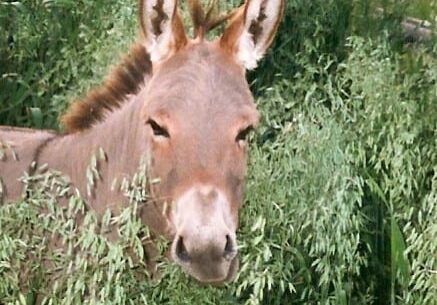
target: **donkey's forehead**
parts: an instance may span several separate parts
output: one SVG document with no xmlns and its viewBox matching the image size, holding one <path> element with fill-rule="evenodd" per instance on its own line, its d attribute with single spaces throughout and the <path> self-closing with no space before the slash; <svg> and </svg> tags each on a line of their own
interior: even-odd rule
<svg viewBox="0 0 437 305">
<path fill-rule="evenodd" d="M 170 116 L 192 114 L 194 119 L 200 119 L 213 113 L 215 118 L 240 117 L 249 120 L 256 120 L 258 116 L 255 105 L 244 74 L 244 70 L 237 65 L 218 47 L 213 43 L 202 42 L 197 44 L 192 44 L 157 66 L 147 91 L 146 98 L 146 112 L 150 115 L 166 115 Z"/>
<path fill-rule="evenodd" d="M 166 73 L 173 71 L 185 66 L 189 66 L 195 64 L 203 65 L 206 69 L 208 63 L 214 65 L 208 67 L 213 68 L 225 67 L 230 72 L 234 72 L 244 77 L 244 69 L 236 63 L 234 57 L 227 51 L 220 47 L 219 41 L 215 41 L 211 42 L 203 40 L 199 42 L 194 41 L 188 42 L 186 46 L 174 54 L 170 58 L 159 65 L 159 69 Z"/>
</svg>

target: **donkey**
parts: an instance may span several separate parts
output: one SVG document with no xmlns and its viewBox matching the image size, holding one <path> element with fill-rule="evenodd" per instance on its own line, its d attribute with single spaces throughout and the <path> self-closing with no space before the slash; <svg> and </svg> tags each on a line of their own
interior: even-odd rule
<svg viewBox="0 0 437 305">
<path fill-rule="evenodd" d="M 284 11 L 284 0 L 248 0 L 228 16 L 211 17 L 210 12 L 205 13 L 197 0 L 188 1 L 195 30 L 193 39 L 187 38 L 176 0 L 140 0 L 141 39 L 131 49 L 130 53 L 107 78 L 102 86 L 91 91 L 83 100 L 73 103 L 61 120 L 66 129 L 65 133 L 9 127 L 0 127 L 0 143 L 11 146 L 0 163 L 0 176 L 3 186 L 3 202 L 10 202 L 22 197 L 23 185 L 17 180 L 26 172 L 30 172 L 33 164 L 44 164 L 65 174 L 81 193 L 86 193 L 86 169 L 92 153 L 101 148 L 105 151 L 107 161 L 98 168 L 103 179 L 95 186 L 95 193 L 86 200 L 90 208 L 101 216 L 108 208 L 115 213 L 128 203 L 123 194 L 111 188 L 112 180 L 133 176 L 142 156 L 146 154 L 150 162 L 146 173 L 151 180 L 159 179 L 159 183 L 153 184 L 150 188 L 153 203 L 146 205 L 145 210 L 140 212 L 140 218 L 154 233 L 166 236 L 172 243 L 170 251 L 172 259 L 187 273 L 202 283 L 218 284 L 232 281 L 238 268 L 236 233 L 238 225 L 238 215 L 244 194 L 248 144 L 246 136 L 258 123 L 259 115 L 245 77 L 245 70 L 254 68 L 272 42 Z M 207 31 L 228 17 L 229 25 L 220 37 L 210 42 L 205 37 Z"/>
</svg>

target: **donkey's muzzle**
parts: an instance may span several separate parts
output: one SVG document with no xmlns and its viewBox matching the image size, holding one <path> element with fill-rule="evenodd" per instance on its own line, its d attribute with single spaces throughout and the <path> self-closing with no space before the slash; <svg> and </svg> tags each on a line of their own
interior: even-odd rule
<svg viewBox="0 0 437 305">
<path fill-rule="evenodd" d="M 237 253 L 235 237 L 231 236 L 230 234 L 220 235 L 208 232 L 209 228 L 203 228 L 203 234 L 196 235 L 191 237 L 185 237 L 181 235 L 177 236 L 173 243 L 172 252 L 175 259 L 188 273 L 201 282 L 206 283 L 219 283 L 228 281 L 232 279 L 234 270 Z"/>
<path fill-rule="evenodd" d="M 237 245 L 234 225 L 232 223 L 233 218 L 230 214 L 230 205 L 223 195 L 217 190 L 211 187 L 203 187 L 201 188 L 194 188 L 185 193 L 176 203 L 177 207 L 175 212 L 176 228 L 176 235 L 173 242 L 171 251 L 173 259 L 189 274 L 201 282 L 218 284 L 232 280 L 235 274 L 238 265 L 237 252 Z"/>
<path fill-rule="evenodd" d="M 224 247 L 220 247 L 220 244 L 217 246 L 212 243 L 208 246 L 206 251 L 203 251 L 206 253 L 196 253 L 196 249 L 189 252 L 186 247 L 183 241 L 183 237 L 179 236 L 176 242 L 175 254 L 178 259 L 182 262 L 186 263 L 190 262 L 192 257 L 199 257 L 201 258 L 204 254 L 208 255 L 212 258 L 214 258 L 218 261 L 222 260 L 222 259 L 226 261 L 230 261 L 236 256 L 237 252 L 235 245 L 235 241 L 228 235 L 225 236 L 226 241 Z"/>
</svg>

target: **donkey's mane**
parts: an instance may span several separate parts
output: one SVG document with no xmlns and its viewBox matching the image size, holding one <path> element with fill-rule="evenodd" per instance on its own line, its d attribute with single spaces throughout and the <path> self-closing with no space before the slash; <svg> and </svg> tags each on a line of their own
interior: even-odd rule
<svg viewBox="0 0 437 305">
<path fill-rule="evenodd" d="M 105 79 L 102 85 L 92 90 L 82 99 L 72 103 L 66 113 L 62 116 L 61 121 L 68 133 L 72 133 L 88 129 L 98 122 L 103 120 L 107 112 L 121 107 L 126 100 L 128 95 L 137 93 L 144 81 L 145 76 L 151 72 L 152 66 L 149 55 L 143 45 L 136 43 L 131 48 L 129 52 Z"/>
</svg>

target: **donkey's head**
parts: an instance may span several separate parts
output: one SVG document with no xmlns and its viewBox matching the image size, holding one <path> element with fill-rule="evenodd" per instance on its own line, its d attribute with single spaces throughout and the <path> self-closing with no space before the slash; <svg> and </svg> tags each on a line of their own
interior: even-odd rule
<svg viewBox="0 0 437 305">
<path fill-rule="evenodd" d="M 271 43 L 278 26 L 284 6 L 283 0 L 249 0 L 234 13 L 227 29 L 221 37 L 211 42 L 204 40 L 204 33 L 222 18 L 213 19 L 203 12 L 199 3 L 193 0 L 189 2 L 194 23 L 196 36 L 194 40 L 187 38 L 177 7 L 177 0 L 141 0 L 140 5 L 141 24 L 144 36 L 144 44 L 150 55 L 153 63 L 153 75 L 146 87 L 139 95 L 145 100 L 144 113 L 150 145 L 150 174 L 161 181 L 152 188 L 154 197 L 166 201 L 164 212 L 168 220 L 173 240 L 171 251 L 173 259 L 197 280 L 207 283 L 219 283 L 231 280 L 235 274 L 238 265 L 236 235 L 238 224 L 238 212 L 243 199 L 247 159 L 247 133 L 257 125 L 259 117 L 245 77 L 245 71 L 254 67 Z"/>
</svg>

